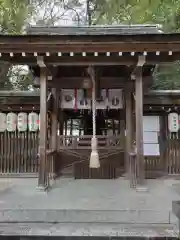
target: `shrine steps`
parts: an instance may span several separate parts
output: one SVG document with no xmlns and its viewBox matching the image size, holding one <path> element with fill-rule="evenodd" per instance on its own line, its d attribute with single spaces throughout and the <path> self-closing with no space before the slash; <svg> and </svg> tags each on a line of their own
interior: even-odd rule
<svg viewBox="0 0 180 240">
<path fill-rule="evenodd" d="M 161 224 L 158 225 L 148 224 L 141 225 L 137 224 L 103 224 L 75 223 L 32 223 L 4 223 L 0 225 L 1 238 L 8 236 L 13 240 L 15 235 L 17 240 L 19 235 L 19 240 L 24 239 L 32 239 L 41 240 L 46 239 L 63 240 L 67 239 L 74 240 L 79 239 L 86 240 L 88 236 L 88 238 L 96 240 L 101 240 L 99 239 L 108 240 L 114 240 L 112 239 L 121 240 L 149 240 L 147 239 L 156 240 L 172 240 L 179 239 L 178 234 L 178 230 L 171 225 Z"/>
<path fill-rule="evenodd" d="M 171 224 L 175 222 L 175 217 L 171 211 L 159 211 L 144 209 L 128 209 L 106 210 L 98 209 L 94 210 L 84 209 L 11 209 L 4 209 L 0 211 L 0 223 L 6 222 L 7 223 L 22 223 L 39 222 L 44 223 L 42 222 L 55 223 L 100 223 L 137 224 Z"/>
</svg>

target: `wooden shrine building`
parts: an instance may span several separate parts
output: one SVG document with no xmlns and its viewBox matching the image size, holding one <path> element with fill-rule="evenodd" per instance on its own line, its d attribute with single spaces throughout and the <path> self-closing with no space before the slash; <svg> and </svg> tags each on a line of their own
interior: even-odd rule
<svg viewBox="0 0 180 240">
<path fill-rule="evenodd" d="M 0 60 L 18 65 L 28 65 L 34 77 L 34 85 L 41 90 L 27 93 L 0 92 L 1 123 L 0 132 L 1 139 L 0 152 L 0 167 L 2 174 L 13 173 L 25 174 L 38 173 L 39 187 L 46 188 L 48 184 L 49 174 L 63 174 L 65 170 L 72 169 L 74 178 L 115 178 L 131 171 L 133 161 L 135 174 L 138 184 L 143 184 L 149 166 L 158 172 L 176 173 L 180 164 L 176 159 L 178 155 L 168 147 L 164 147 L 165 139 L 171 139 L 171 145 L 178 147 L 178 131 L 172 130 L 172 136 L 166 131 L 167 121 L 169 112 L 177 113 L 180 105 L 177 94 L 152 92 L 147 93 L 153 82 L 153 73 L 156 65 L 172 62 L 180 59 L 180 34 L 165 34 L 160 31 L 157 26 L 136 26 L 72 27 L 30 27 L 25 35 L 0 35 Z M 179 123 L 175 115 L 171 115 L 175 122 L 172 128 Z M 147 134 L 147 146 L 143 141 L 143 134 Z M 144 107 L 144 115 L 152 117 L 148 119 L 143 117 L 143 105 Z M 172 157 L 166 158 L 165 154 Z M 165 163 L 162 159 L 168 159 Z M 147 129 L 143 129 L 146 124 Z"/>
</svg>

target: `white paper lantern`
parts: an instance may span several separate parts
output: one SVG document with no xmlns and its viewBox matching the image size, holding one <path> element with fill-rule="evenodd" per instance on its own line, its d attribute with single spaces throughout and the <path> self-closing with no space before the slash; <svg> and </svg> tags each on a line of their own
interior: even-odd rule
<svg viewBox="0 0 180 240">
<path fill-rule="evenodd" d="M 177 113 L 169 113 L 168 118 L 168 128 L 170 132 L 178 132 L 179 128 L 179 117 Z"/>
<path fill-rule="evenodd" d="M 0 132 L 4 132 L 6 129 L 6 114 L 0 112 Z"/>
<path fill-rule="evenodd" d="M 28 116 L 28 124 L 29 130 L 30 132 L 34 132 L 38 131 L 39 126 L 38 122 L 39 124 L 39 117 L 37 113 L 31 112 Z"/>
<path fill-rule="evenodd" d="M 16 131 L 17 123 L 17 114 L 16 114 L 12 112 L 11 112 L 7 114 L 6 118 L 7 130 L 8 132 L 12 132 Z"/>
<path fill-rule="evenodd" d="M 27 131 L 27 113 L 21 112 L 20 112 L 17 117 L 17 127 L 19 132 L 22 132 Z"/>
</svg>

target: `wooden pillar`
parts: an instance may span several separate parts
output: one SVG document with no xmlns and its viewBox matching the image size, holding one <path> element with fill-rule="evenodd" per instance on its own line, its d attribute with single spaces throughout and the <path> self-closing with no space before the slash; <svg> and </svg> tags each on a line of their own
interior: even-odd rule
<svg viewBox="0 0 180 240">
<path fill-rule="evenodd" d="M 39 151 L 39 158 L 40 162 L 39 165 L 39 169 L 38 184 L 39 188 L 42 188 L 42 190 L 47 188 L 47 154 L 46 156 L 47 148 L 47 83 L 46 68 L 40 68 L 40 132 Z"/>
<path fill-rule="evenodd" d="M 125 160 L 125 172 L 128 173 L 129 173 L 129 155 L 132 150 L 132 144 L 133 140 L 132 139 L 133 121 L 132 100 L 132 93 L 130 88 L 127 88 L 125 92 L 125 98 L 126 116 L 126 136 L 125 140 L 126 142 L 125 147 L 126 145 Z"/>
<path fill-rule="evenodd" d="M 139 185 L 143 184 L 144 178 L 144 160 L 143 141 L 143 94 L 142 71 L 142 67 L 138 67 L 136 72 L 135 79 L 135 111 L 136 129 L 136 142 L 137 160 L 137 182 Z"/>
<path fill-rule="evenodd" d="M 52 150 L 56 151 L 57 149 L 57 132 L 58 128 L 57 130 L 58 122 L 58 98 L 57 89 L 55 88 L 52 89 L 53 101 L 52 113 L 51 132 L 51 144 Z"/>
<path fill-rule="evenodd" d="M 54 175 L 56 170 L 55 168 L 55 164 L 57 153 L 57 140 L 58 124 L 58 95 L 57 90 L 56 88 L 52 88 L 53 103 L 51 115 L 51 150 L 54 151 L 53 157 L 52 160 L 51 170 L 53 175 L 53 179 L 55 177 Z"/>
</svg>

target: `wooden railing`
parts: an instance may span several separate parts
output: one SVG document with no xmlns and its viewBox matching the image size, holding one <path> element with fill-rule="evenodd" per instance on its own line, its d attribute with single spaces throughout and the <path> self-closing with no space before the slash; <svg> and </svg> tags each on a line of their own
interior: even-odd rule
<svg viewBox="0 0 180 240">
<path fill-rule="evenodd" d="M 59 137 L 58 135 L 58 148 L 62 150 L 63 149 L 91 149 L 91 140 L 92 136 L 87 135 L 81 136 L 74 136 L 70 135 L 68 136 L 64 136 L 60 135 Z M 97 136 L 98 144 L 98 149 L 114 149 L 121 148 L 123 147 L 123 143 L 121 140 L 121 136 Z"/>
</svg>

